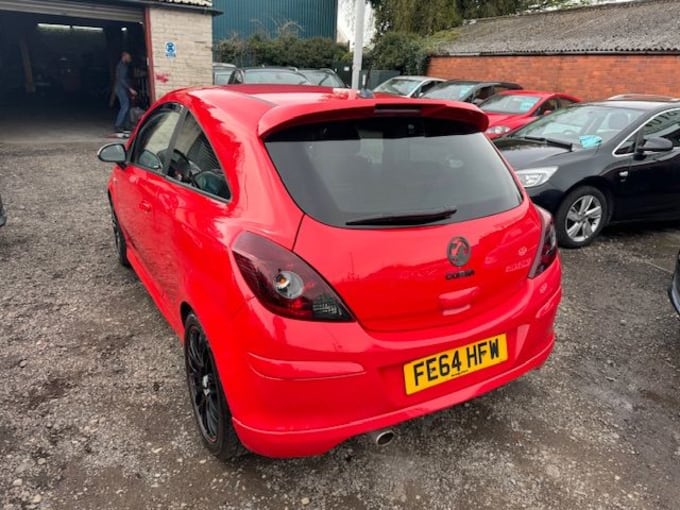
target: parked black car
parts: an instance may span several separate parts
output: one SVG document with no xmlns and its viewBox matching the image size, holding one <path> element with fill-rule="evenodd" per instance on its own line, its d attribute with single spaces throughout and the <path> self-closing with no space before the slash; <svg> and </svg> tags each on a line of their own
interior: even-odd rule
<svg viewBox="0 0 680 510">
<path fill-rule="evenodd" d="M 7 218 L 4 209 L 1 196 L 0 197 L 0 227 L 4 226 L 6 222 Z"/>
<path fill-rule="evenodd" d="M 521 85 L 515 83 L 505 82 L 488 82 L 464 80 L 450 80 L 438 84 L 422 95 L 423 98 L 440 99 L 446 99 L 480 104 L 490 97 L 498 93 L 508 90 L 518 90 L 523 89 Z"/>
<path fill-rule="evenodd" d="M 680 253 L 679 251 L 676 261 L 676 267 L 675 271 L 669 291 L 669 295 L 672 303 L 679 315 L 680 313 Z"/>
<path fill-rule="evenodd" d="M 517 172 L 519 178 L 534 202 L 554 214 L 559 243 L 563 246 L 574 248 L 589 245 L 607 223 L 636 220 L 667 220 L 680 219 L 680 101 L 670 100 L 625 99 L 576 104 L 543 117 L 508 136 L 493 141 Z"/>
</svg>

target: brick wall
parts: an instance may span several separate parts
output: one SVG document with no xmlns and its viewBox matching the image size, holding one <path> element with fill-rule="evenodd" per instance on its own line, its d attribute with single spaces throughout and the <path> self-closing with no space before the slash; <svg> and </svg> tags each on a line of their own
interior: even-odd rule
<svg viewBox="0 0 680 510">
<path fill-rule="evenodd" d="M 680 96 L 680 83 L 677 78 L 680 68 L 680 55 L 547 55 L 543 56 L 472 56 L 432 57 L 428 71 L 428 75 L 451 79 L 458 78 L 477 80 L 499 80 L 517 82 L 525 88 L 566 92 L 586 100 L 599 99 L 622 93 L 641 93 Z"/>
<path fill-rule="evenodd" d="M 208 14 L 197 13 L 178 9 L 149 7 L 148 16 L 154 71 L 153 81 L 155 85 L 155 97 L 159 98 L 169 91 L 182 87 L 198 85 L 208 85 L 212 83 L 212 16 Z M 166 57 L 166 44 L 170 41 L 176 44 L 176 58 L 170 58 Z"/>
</svg>

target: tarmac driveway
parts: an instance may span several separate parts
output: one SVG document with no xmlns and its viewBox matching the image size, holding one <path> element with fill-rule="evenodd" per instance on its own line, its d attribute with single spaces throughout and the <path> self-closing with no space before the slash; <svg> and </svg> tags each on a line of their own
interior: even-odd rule
<svg viewBox="0 0 680 510">
<path fill-rule="evenodd" d="M 677 509 L 680 496 L 680 323 L 665 295 L 680 238 L 677 226 L 646 226 L 611 229 L 589 249 L 563 252 L 565 296 L 558 321 L 558 344 L 544 368 L 480 399 L 397 427 L 397 440 L 381 450 L 361 436 L 318 458 L 281 461 L 250 456 L 228 465 L 212 459 L 198 442 L 185 386 L 180 345 L 132 272 L 119 267 L 115 259 L 105 193 L 108 169 L 94 158 L 99 142 L 57 145 L 0 145 L 0 187 L 10 220 L 0 232 L 0 508 L 24 508 L 87 509 L 161 508 L 287 509 L 499 508 L 570 509 Z"/>
</svg>

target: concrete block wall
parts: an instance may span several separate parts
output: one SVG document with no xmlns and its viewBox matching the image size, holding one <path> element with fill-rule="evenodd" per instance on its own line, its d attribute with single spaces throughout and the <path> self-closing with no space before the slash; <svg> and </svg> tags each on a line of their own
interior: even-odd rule
<svg viewBox="0 0 680 510">
<path fill-rule="evenodd" d="M 498 80 L 515 82 L 527 89 L 533 89 L 566 92 L 585 100 L 596 100 L 623 93 L 639 93 L 665 95 L 676 97 L 680 96 L 680 88 L 677 77 L 680 67 L 680 55 L 664 55 L 623 54 L 619 55 L 538 55 L 516 56 L 449 56 L 433 57 L 430 62 L 428 75 L 451 79 L 455 78 L 477 80 Z"/>
<path fill-rule="evenodd" d="M 151 44 L 151 52 L 153 60 L 153 74 L 152 79 L 155 86 L 155 96 L 157 100 L 168 92 L 182 87 L 212 84 L 212 15 L 178 9 L 149 7 L 148 16 Z M 176 57 L 170 58 L 166 56 L 166 42 L 174 42 L 176 47 Z"/>
</svg>

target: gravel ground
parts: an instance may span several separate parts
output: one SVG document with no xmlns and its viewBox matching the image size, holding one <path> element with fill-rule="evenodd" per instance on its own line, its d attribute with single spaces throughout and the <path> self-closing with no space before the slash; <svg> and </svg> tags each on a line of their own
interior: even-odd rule
<svg viewBox="0 0 680 510">
<path fill-rule="evenodd" d="M 190 412 L 179 343 L 132 272 L 119 267 L 114 257 L 105 193 L 108 168 L 93 157 L 99 143 L 75 143 L 58 146 L 0 145 L 0 187 L 10 221 L 0 233 L 0 506 L 6 510 L 22 508 L 89 509 L 158 508 L 287 509 L 500 508 L 567 509 L 677 509 L 680 501 L 680 326 L 665 293 L 680 238 L 678 226 L 645 226 L 611 229 L 591 248 L 563 253 L 565 295 L 557 326 L 559 338 L 554 352 L 544 368 L 473 402 L 396 427 L 397 440 L 381 450 L 358 437 L 317 458 L 277 461 L 251 456 L 227 465 L 212 459 L 201 446 Z"/>
</svg>

